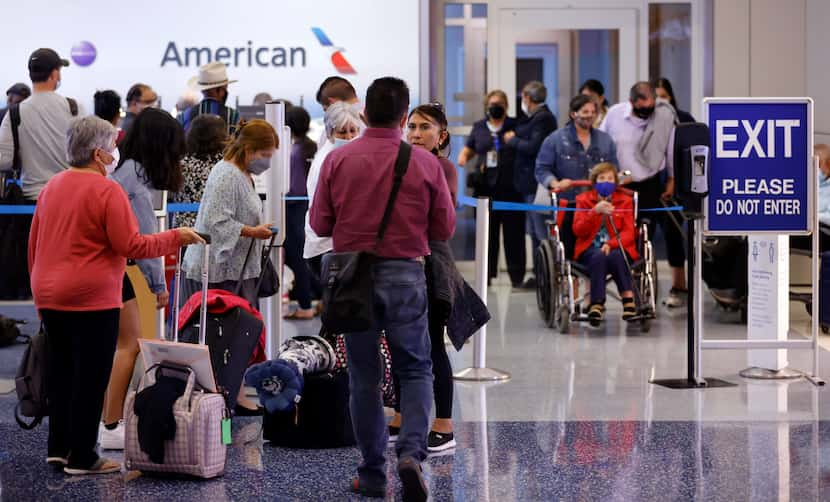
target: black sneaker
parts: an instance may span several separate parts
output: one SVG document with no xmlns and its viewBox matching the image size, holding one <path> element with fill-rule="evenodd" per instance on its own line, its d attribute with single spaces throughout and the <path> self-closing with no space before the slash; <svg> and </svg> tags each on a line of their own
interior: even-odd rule
<svg viewBox="0 0 830 502">
<path fill-rule="evenodd" d="M 420 465 L 416 460 L 410 457 L 407 457 L 400 460 L 397 467 L 398 473 L 401 483 L 402 498 L 404 502 L 426 502 L 428 499 L 428 490 L 424 479 L 422 473 Z"/>
<path fill-rule="evenodd" d="M 441 433 L 434 431 L 430 431 L 428 435 L 428 452 L 433 453 L 439 452 L 453 448 L 457 445 L 453 433 Z"/>
</svg>

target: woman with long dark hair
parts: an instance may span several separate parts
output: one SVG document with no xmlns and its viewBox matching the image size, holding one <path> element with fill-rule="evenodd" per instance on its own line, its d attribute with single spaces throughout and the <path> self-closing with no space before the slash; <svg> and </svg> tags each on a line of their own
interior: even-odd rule
<svg viewBox="0 0 830 502">
<path fill-rule="evenodd" d="M 436 299 L 436 282 L 431 270 L 434 265 L 431 256 L 426 265 L 427 286 L 429 302 L 429 313 L 428 326 L 431 344 L 431 355 L 434 379 L 433 386 L 436 409 L 436 417 L 428 436 L 428 451 L 437 452 L 455 447 L 452 420 L 453 386 L 451 366 L 444 342 L 444 334 L 448 313 L 442 313 Z M 456 201 L 457 177 L 455 166 L 440 153 L 446 150 L 450 142 L 450 135 L 447 129 L 448 124 L 442 106 L 437 103 L 417 106 L 409 115 L 406 140 L 411 144 L 425 149 L 435 154 L 444 170 L 453 200 Z M 389 426 L 390 440 L 395 440 L 400 432 L 401 421 L 400 406 L 400 391 L 397 377 L 395 377 L 396 413 Z M 430 248 L 447 243 L 430 242 Z"/>
<path fill-rule="evenodd" d="M 142 234 L 154 234 L 158 229 L 154 208 L 160 206 L 165 191 L 175 192 L 181 188 L 183 180 L 181 161 L 185 153 L 184 131 L 178 122 L 167 112 L 156 108 L 147 108 L 137 116 L 130 130 L 119 146 L 120 158 L 111 178 L 119 183 L 127 194 Z M 141 330 L 139 310 L 132 284 L 125 274 L 122 295 L 123 304 L 119 324 L 119 332 L 115 358 L 108 388 L 106 393 L 101 434 L 101 444 L 103 449 L 123 449 L 124 439 L 123 428 L 120 424 L 125 397 L 139 350 L 138 341 Z M 167 304 L 169 297 L 161 258 L 135 260 L 150 289 L 156 296 L 156 309 L 163 309 Z"/>
<path fill-rule="evenodd" d="M 187 153 L 182 160 L 182 170 L 184 181 L 182 189 L 171 196 L 171 201 L 179 203 L 193 203 L 200 202 L 202 198 L 205 184 L 212 168 L 215 164 L 222 160 L 223 151 L 228 141 L 227 127 L 221 117 L 214 115 L 206 114 L 195 117 L 186 136 Z M 180 213 L 175 215 L 175 226 L 194 227 L 197 213 Z"/>
<path fill-rule="evenodd" d="M 689 113 L 680 109 L 679 109 L 671 82 L 667 78 L 661 77 L 654 81 L 653 85 L 657 98 L 662 99 L 669 102 L 675 110 L 677 117 L 679 123 L 692 123 L 696 122 L 695 118 Z"/>
</svg>

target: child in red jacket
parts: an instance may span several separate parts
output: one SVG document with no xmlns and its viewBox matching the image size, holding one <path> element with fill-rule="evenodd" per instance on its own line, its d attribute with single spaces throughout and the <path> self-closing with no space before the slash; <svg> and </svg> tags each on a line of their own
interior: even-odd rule
<svg viewBox="0 0 830 502">
<path fill-rule="evenodd" d="M 616 189 L 619 180 L 616 166 L 610 163 L 600 163 L 592 169 L 589 177 L 595 189 L 578 195 L 576 199 L 578 210 L 574 216 L 573 229 L 576 239 L 574 255 L 578 262 L 589 269 L 591 286 L 590 290 L 591 302 L 588 313 L 591 324 L 596 326 L 604 318 L 605 308 L 605 280 L 609 273 L 612 277 L 622 298 L 624 321 L 636 315 L 636 309 L 632 286 L 632 277 L 626 266 L 622 252 L 626 252 L 631 260 L 637 260 L 636 235 L 632 197 Z M 609 222 L 609 218 L 613 218 L 614 225 L 619 233 L 621 243 L 617 240 L 616 235 Z"/>
</svg>

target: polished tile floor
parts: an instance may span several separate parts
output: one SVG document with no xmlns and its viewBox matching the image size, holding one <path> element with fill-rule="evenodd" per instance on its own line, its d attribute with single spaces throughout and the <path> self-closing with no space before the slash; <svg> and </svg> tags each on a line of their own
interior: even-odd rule
<svg viewBox="0 0 830 502">
<path fill-rule="evenodd" d="M 610 300 L 609 321 L 598 331 L 575 325 L 567 336 L 543 328 L 532 293 L 515 292 L 497 282 L 488 298 L 494 316 L 488 328 L 487 365 L 510 372 L 513 378 L 503 384 L 456 383 L 455 414 L 458 447 L 448 455 L 429 459 L 425 468 L 433 499 L 467 501 L 634 500 L 830 500 L 830 401 L 826 391 L 802 380 L 782 383 L 747 381 L 736 374 L 748 364 L 745 351 L 705 351 L 703 374 L 736 383 L 735 387 L 700 390 L 671 390 L 649 384 L 651 378 L 677 378 L 685 375 L 685 313 L 663 310 L 649 334 L 627 329 L 616 319 L 621 309 Z M 345 487 L 360 456 L 355 450 L 288 450 L 261 444 L 257 419 L 234 419 L 234 444 L 229 453 L 226 476 L 212 481 L 158 479 L 127 473 L 83 479 L 66 477 L 45 466 L 45 426 L 30 432 L 20 430 L 12 420 L 13 395 L 0 395 L 0 499 L 5 500 L 216 500 L 352 500 Z M 746 336 L 736 314 L 722 313 L 707 301 L 705 325 L 707 338 L 734 338 Z M 12 377 L 23 346 L 0 349 L 0 380 Z M 31 305 L 0 305 L 0 314 L 33 318 Z M 472 344 L 451 357 L 457 370 L 471 365 Z M 317 321 L 289 323 L 288 336 L 316 331 Z M 810 353 L 789 352 L 790 367 L 810 369 Z M 808 320 L 801 305 L 792 304 L 792 326 L 804 330 Z M 830 378 L 830 353 L 821 352 L 822 375 Z M 387 499 L 398 500 L 396 481 L 389 484 Z"/>
</svg>

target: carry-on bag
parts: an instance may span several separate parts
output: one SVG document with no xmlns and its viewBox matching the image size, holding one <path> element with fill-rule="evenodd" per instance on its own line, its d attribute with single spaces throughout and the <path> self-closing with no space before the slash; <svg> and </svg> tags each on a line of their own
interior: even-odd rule
<svg viewBox="0 0 830 502">
<path fill-rule="evenodd" d="M 302 400 L 287 411 L 274 413 L 265 413 L 263 420 L 263 438 L 273 446 L 310 449 L 348 447 L 356 445 L 349 408 L 349 377 L 346 370 L 316 374 L 309 374 L 305 376 Z"/>
<path fill-rule="evenodd" d="M 167 473 L 182 474 L 205 478 L 211 478 L 224 474 L 227 445 L 230 441 L 230 424 L 228 407 L 224 396 L 217 392 L 209 392 L 209 388 L 216 388 L 211 367 L 207 376 L 197 374 L 207 361 L 194 361 L 191 366 L 182 366 L 181 361 L 163 361 L 149 367 L 142 378 L 138 392 L 132 391 L 127 396 L 124 412 L 125 424 L 125 466 L 131 470 L 139 470 L 146 473 Z M 146 402 L 156 399 L 157 394 L 141 395 L 162 381 L 172 382 L 171 388 L 183 389 L 170 408 L 164 409 L 159 413 L 160 406 L 146 406 Z M 201 319 L 198 341 L 203 346 L 206 338 L 207 259 L 209 251 L 209 237 L 202 235 L 206 242 L 203 276 Z M 170 359 L 174 359 L 175 351 L 191 349 L 192 345 L 178 343 L 178 324 L 174 323 L 173 342 L 151 342 L 155 345 L 164 344 L 162 348 L 156 347 L 157 353 L 170 354 Z M 177 277 L 174 296 L 178 300 L 181 270 L 177 264 Z M 199 385 L 205 378 L 209 379 L 209 385 Z M 178 301 L 174 305 L 174 313 L 178 314 Z M 150 413 L 146 408 L 151 408 L 157 413 Z M 203 351 L 203 359 L 209 359 Z M 144 406 L 136 406 L 137 400 Z"/>
<path fill-rule="evenodd" d="M 252 306 L 239 296 L 245 268 L 256 243 L 252 242 L 244 262 L 237 290 L 233 293 L 220 290 L 210 290 L 206 298 L 208 308 L 206 334 L 205 342 L 209 348 L 217 382 L 226 394 L 229 409 L 234 412 L 246 369 L 252 362 L 252 358 L 264 330 L 264 324 Z M 262 253 L 261 272 L 257 285 L 260 297 L 273 295 L 273 291 L 279 287 L 278 278 L 268 255 L 274 244 L 276 232 L 274 232 L 266 252 Z M 182 319 L 178 312 L 173 319 L 182 329 L 180 338 L 182 342 L 196 343 L 196 338 L 201 328 L 200 324 L 201 320 L 192 315 L 187 319 Z M 177 275 L 177 281 L 182 279 Z"/>
<path fill-rule="evenodd" d="M 220 313 L 211 313 L 207 301 L 203 300 L 204 308 L 208 309 L 204 329 L 200 318 L 194 315 L 183 325 L 179 341 L 187 343 L 198 343 L 201 333 L 205 332 L 204 342 L 209 347 L 211 361 L 217 383 L 225 394 L 229 408 L 232 412 L 236 405 L 239 391 L 242 385 L 244 375 L 263 328 L 263 323 L 248 311 L 238 306 Z M 178 325 L 178 314 L 174 318 Z"/>
</svg>

